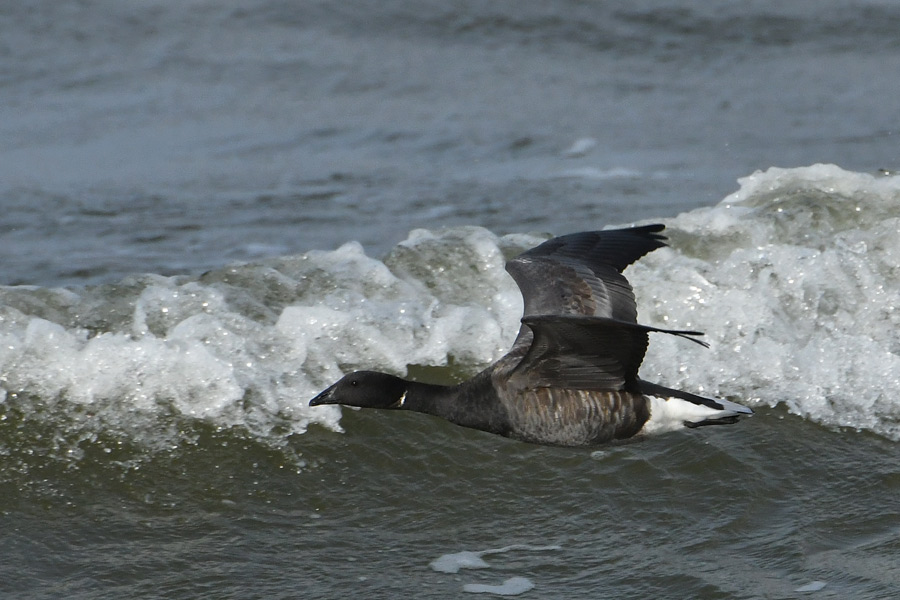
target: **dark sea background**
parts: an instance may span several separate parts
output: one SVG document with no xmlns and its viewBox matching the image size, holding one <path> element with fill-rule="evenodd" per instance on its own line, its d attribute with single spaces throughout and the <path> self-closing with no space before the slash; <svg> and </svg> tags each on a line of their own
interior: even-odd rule
<svg viewBox="0 0 900 600">
<path fill-rule="evenodd" d="M 898 598 L 900 587 L 900 177 L 900 3 L 879 0 L 535 2 L 42 1 L 0 6 L 0 513 L 0 597 L 14 599 L 230 598 L 453 598 L 478 593 L 544 598 Z M 593 450 L 538 447 L 459 428 L 423 415 L 306 406 L 310 397 L 351 369 L 374 368 L 428 381 L 453 382 L 470 376 L 503 354 L 515 336 L 523 303 L 503 261 L 553 234 L 648 222 L 665 222 L 671 243 L 627 270 L 647 325 L 705 330 L 710 349 L 654 336 L 641 373 L 648 380 L 746 403 L 757 413 L 733 426 L 701 428 Z"/>
</svg>

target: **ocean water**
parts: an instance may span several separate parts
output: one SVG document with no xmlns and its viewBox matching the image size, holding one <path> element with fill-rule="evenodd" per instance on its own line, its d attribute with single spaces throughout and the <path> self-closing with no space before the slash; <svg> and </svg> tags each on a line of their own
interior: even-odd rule
<svg viewBox="0 0 900 600">
<path fill-rule="evenodd" d="M 892 598 L 900 595 L 900 182 L 897 146 L 900 9 L 885 1 L 703 4 L 699 2 L 512 3 L 100 2 L 48 3 L 0 9 L 0 207 L 0 551 L 0 594 L 5 598 L 330 598 L 347 596 L 444 598 L 475 594 L 554 598 Z M 506 352 L 517 330 L 523 302 L 503 262 L 551 235 L 648 221 L 665 223 L 671 244 L 628 268 L 642 323 L 706 331 L 709 350 L 667 336 L 654 336 L 640 375 L 670 386 L 741 401 L 757 413 L 735 425 L 672 433 L 617 446 L 581 450 L 532 446 L 461 428 L 423 415 L 306 406 L 309 398 L 349 370 L 368 367 L 429 381 L 452 382 L 470 376 Z"/>
</svg>

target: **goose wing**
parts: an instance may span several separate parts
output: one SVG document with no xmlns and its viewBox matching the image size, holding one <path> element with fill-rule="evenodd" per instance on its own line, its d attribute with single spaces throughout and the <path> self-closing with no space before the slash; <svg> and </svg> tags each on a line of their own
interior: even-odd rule
<svg viewBox="0 0 900 600">
<path fill-rule="evenodd" d="M 551 239 L 515 257 L 506 264 L 506 268 L 518 285 L 524 299 L 524 316 L 556 314 L 565 315 L 586 315 L 611 318 L 628 322 L 636 322 L 636 305 L 632 288 L 622 273 L 627 266 L 651 251 L 666 245 L 660 232 L 665 228 L 662 223 L 625 229 L 576 233 Z"/>
<path fill-rule="evenodd" d="M 575 315 L 603 317 L 636 324 L 636 304 L 632 288 L 621 272 L 630 264 L 651 251 L 665 245 L 662 223 L 633 228 L 576 233 L 553 238 L 513 258 L 506 264 L 506 268 L 518 285 L 524 300 L 524 317 L 539 315 Z M 530 347 L 533 337 L 531 329 L 523 322 L 509 355 L 511 360 L 522 356 Z"/>
<path fill-rule="evenodd" d="M 523 326 L 527 326 L 534 336 L 524 356 L 509 375 L 525 388 L 569 388 L 585 390 L 622 390 L 634 392 L 642 391 L 637 374 L 648 345 L 648 333 L 661 332 L 681 336 L 702 345 L 706 344 L 690 336 L 703 335 L 699 332 L 662 329 L 608 318 L 582 315 L 531 315 L 523 318 Z"/>
<path fill-rule="evenodd" d="M 666 330 L 638 324 L 635 297 L 631 286 L 622 273 L 626 267 L 653 250 L 665 246 L 662 223 L 633 228 L 577 233 L 551 239 L 509 261 L 506 267 L 517 283 L 524 298 L 524 312 L 521 329 L 510 353 L 509 374 L 526 387 L 561 387 L 592 390 L 639 390 L 637 374 L 647 348 L 649 331 L 671 333 L 705 345 L 694 337 L 701 332 Z"/>
</svg>

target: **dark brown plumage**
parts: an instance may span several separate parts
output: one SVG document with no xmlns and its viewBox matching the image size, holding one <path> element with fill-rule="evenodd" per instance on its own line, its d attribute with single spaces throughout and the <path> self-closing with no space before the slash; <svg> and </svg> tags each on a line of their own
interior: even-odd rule
<svg viewBox="0 0 900 600">
<path fill-rule="evenodd" d="M 391 375 L 369 371 L 351 373 L 314 398 L 309 405 L 338 404 L 371 408 L 401 409 L 437 415 L 459 425 L 535 443 L 575 446 L 594 445 L 631 437 L 647 428 L 655 401 L 669 420 L 684 412 L 688 425 L 735 421 L 738 414 L 752 413 L 746 407 L 722 400 L 704 398 L 640 380 L 637 373 L 646 351 L 650 331 L 680 336 L 700 344 L 699 332 L 662 329 L 638 324 L 634 293 L 622 271 L 630 264 L 654 249 L 665 246 L 661 224 L 624 229 L 577 233 L 551 239 L 511 259 L 506 266 L 524 296 L 524 312 L 521 329 L 508 354 L 471 379 L 456 386 L 438 386 L 408 381 Z M 669 410 L 682 403 L 687 411 Z M 653 425 L 657 429 L 671 428 L 667 423 Z"/>
</svg>

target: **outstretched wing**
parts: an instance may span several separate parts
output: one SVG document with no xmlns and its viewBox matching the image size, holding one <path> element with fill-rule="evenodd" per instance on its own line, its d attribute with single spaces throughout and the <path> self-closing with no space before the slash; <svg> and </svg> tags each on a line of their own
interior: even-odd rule
<svg viewBox="0 0 900 600">
<path fill-rule="evenodd" d="M 602 317 L 578 315 L 532 315 L 523 318 L 523 324 L 533 332 L 533 339 L 526 353 L 510 375 L 526 387 L 570 388 L 588 390 L 613 390 L 640 391 L 637 374 L 647 348 L 649 332 L 662 332 L 681 336 L 701 344 L 706 344 L 690 336 L 703 335 L 694 331 L 668 330 Z"/>
<path fill-rule="evenodd" d="M 508 262 L 506 268 L 518 285 L 524 299 L 524 316 L 561 314 L 606 317 L 628 322 L 636 322 L 636 304 L 631 286 L 621 273 L 630 264 L 651 251 L 664 246 L 665 237 L 658 233 L 664 229 L 662 223 L 625 229 L 576 233 L 551 239 L 519 255 Z"/>
<path fill-rule="evenodd" d="M 524 299 L 524 317 L 536 315 L 575 315 L 603 317 L 636 324 L 637 311 L 633 290 L 621 272 L 630 264 L 651 251 L 665 245 L 665 237 L 659 233 L 665 228 L 661 223 L 633 228 L 576 233 L 553 238 L 511 259 L 505 266 L 519 287 Z M 523 324 L 510 352 L 511 357 L 524 355 L 532 341 L 531 328 Z"/>
</svg>

